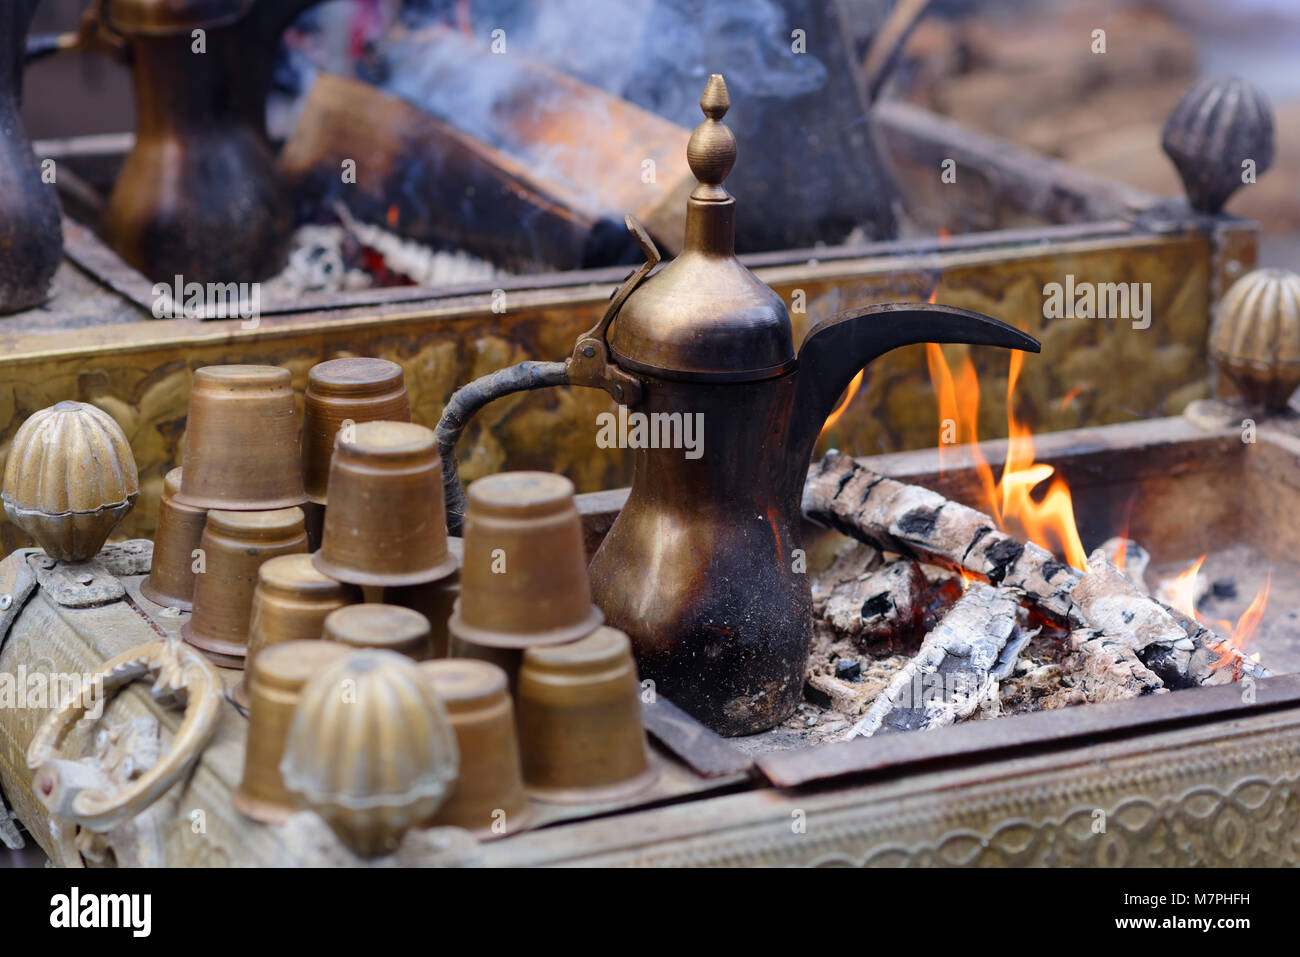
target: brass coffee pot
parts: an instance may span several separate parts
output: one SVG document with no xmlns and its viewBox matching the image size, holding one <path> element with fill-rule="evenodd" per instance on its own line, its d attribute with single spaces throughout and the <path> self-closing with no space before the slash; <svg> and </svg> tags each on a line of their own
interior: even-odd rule
<svg viewBox="0 0 1300 957">
<path fill-rule="evenodd" d="M 123 40 L 132 60 L 137 111 L 136 137 L 104 211 L 103 232 L 109 244 L 121 257 L 154 281 L 169 281 L 177 275 L 199 282 L 252 282 L 277 273 L 286 260 L 294 222 L 287 189 L 280 183 L 264 122 L 275 48 L 281 34 L 299 13 L 320 0 L 106 0 L 99 12 L 106 32 Z"/>
<path fill-rule="evenodd" d="M 53 185 L 43 182 L 41 168 L 22 123 L 20 108 L 25 42 L 38 0 L 12 0 L 0 4 L 0 314 L 32 308 L 43 302 L 62 257 L 62 238 L 59 206 Z"/>
<path fill-rule="evenodd" d="M 659 253 L 634 221 L 628 222 L 647 253 L 647 262 L 619 288 L 601 322 L 580 338 L 572 356 L 563 363 L 527 362 L 473 382 L 454 394 L 438 427 L 447 491 L 449 525 L 458 529 L 464 501 L 455 462 L 455 443 L 470 416 L 492 397 L 558 383 L 600 387 L 645 419 L 660 438 L 684 437 L 688 419 L 703 426 L 699 447 L 636 447 L 631 494 L 589 567 L 594 597 L 610 625 L 631 636 L 642 678 L 709 727 L 730 736 L 773 728 L 794 710 L 802 693 L 812 632 L 812 596 L 799 541 L 801 493 L 821 426 L 855 373 L 894 347 L 925 342 L 960 342 L 1039 352 L 1039 342 L 1005 323 L 970 310 L 920 303 L 881 304 L 843 312 L 813 326 L 796 355 L 789 316 L 782 300 L 734 257 L 734 200 L 722 185 L 736 158 L 735 137 L 721 121 L 730 103 L 722 76 L 714 74 L 700 99 L 706 118 L 689 139 L 688 161 L 699 183 L 689 198 L 684 252 L 651 277 Z"/>
</svg>

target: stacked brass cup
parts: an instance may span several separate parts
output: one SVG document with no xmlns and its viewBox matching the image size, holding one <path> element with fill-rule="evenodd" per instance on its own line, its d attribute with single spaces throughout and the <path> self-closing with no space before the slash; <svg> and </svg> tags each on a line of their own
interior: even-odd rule
<svg viewBox="0 0 1300 957">
<path fill-rule="evenodd" d="M 196 510 L 208 512 L 195 558 L 182 553 L 184 543 L 158 556 L 149 578 L 156 583 L 183 580 L 182 561 L 194 571 L 193 613 L 182 629 L 182 636 L 222 665 L 240 668 L 246 657 L 253 600 L 261 564 L 276 556 L 307 551 L 302 505 L 306 500 L 299 457 L 296 402 L 289 371 L 275 366 L 231 365 L 197 369 L 191 393 L 179 490 L 168 501 L 193 518 Z M 160 509 L 160 521 L 170 517 Z"/>
<path fill-rule="evenodd" d="M 581 526 L 572 483 L 561 476 L 538 472 L 508 472 L 481 479 L 468 487 L 460 592 L 449 623 L 451 656 L 490 662 L 500 667 L 515 698 L 523 778 L 530 798 L 545 803 L 594 803 L 619 800 L 648 788 L 655 780 L 642 725 L 637 674 L 628 639 L 623 633 L 603 626 L 603 615 L 591 600 Z M 475 768 L 473 745 L 464 745 L 466 776 Z M 460 802 L 454 794 L 443 814 L 456 813 Z"/>
<path fill-rule="evenodd" d="M 304 485 L 309 501 L 306 507 L 309 536 L 313 549 L 320 547 L 320 527 L 328 500 L 328 481 L 336 437 L 342 430 L 346 435 L 358 423 L 373 421 L 410 422 L 410 406 L 401 366 L 389 360 L 365 357 L 348 357 L 321 362 L 310 369 L 304 400 L 304 423 L 302 449 Z"/>
</svg>

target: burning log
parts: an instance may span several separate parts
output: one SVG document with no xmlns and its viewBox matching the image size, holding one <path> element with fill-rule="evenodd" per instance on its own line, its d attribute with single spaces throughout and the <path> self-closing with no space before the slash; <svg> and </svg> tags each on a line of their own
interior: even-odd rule
<svg viewBox="0 0 1300 957">
<path fill-rule="evenodd" d="M 927 587 L 926 577 L 917 562 L 903 559 L 834 586 L 826 603 L 823 616 L 839 636 L 849 639 L 863 649 L 905 638 L 919 629 L 924 609 L 924 597 Z"/>
<path fill-rule="evenodd" d="M 1071 629 L 1093 631 L 1102 643 L 1080 651 L 1097 657 L 1091 665 L 1114 677 L 1126 668 L 1137 689 L 1150 684 L 1145 674 L 1133 672 L 1127 656 L 1115 657 L 1121 643 L 1131 649 L 1145 669 L 1171 689 L 1229 682 L 1244 676 L 1259 678 L 1270 676 L 1269 670 L 1247 658 L 1206 627 L 1148 595 L 1145 587 L 1111 565 L 1102 549 L 1093 553 L 1084 574 L 1055 559 L 1049 552 L 1033 544 L 1022 544 L 994 527 L 989 517 L 929 490 L 880 476 L 837 451 L 830 451 L 812 470 L 804 490 L 803 508 L 805 516 L 883 550 L 972 573 L 1024 598 Z M 1114 658 L 1118 673 L 1102 656 Z"/>
<path fill-rule="evenodd" d="M 1092 626 L 1122 639 L 1136 652 L 1147 668 L 1171 689 L 1229 682 L 1244 676 L 1267 677 L 1271 672 L 1244 656 L 1203 625 L 1149 596 L 1106 560 L 1100 549 L 1089 558 L 1089 569 L 1074 591 L 1074 598 Z"/>
<path fill-rule="evenodd" d="M 969 572 L 1003 588 L 1029 597 L 1046 613 L 1076 628 L 1085 624 L 1070 596 L 1080 574 L 1037 545 L 1022 543 L 997 528 L 986 514 L 949 500 L 931 490 L 890 479 L 869 470 L 842 453 L 832 450 L 812 469 L 804 489 L 803 512 L 810 519 L 883 550 L 895 552 L 925 562 Z"/>
<path fill-rule="evenodd" d="M 685 199 L 695 182 L 684 159 L 690 132 L 571 77 L 522 60 L 483 54 L 485 66 L 511 70 L 492 117 L 510 119 L 509 139 L 502 134 L 489 142 L 487 127 L 472 132 L 457 127 L 472 111 L 441 118 L 409 99 L 345 78 L 323 74 L 316 82 L 280 158 L 283 175 L 293 185 L 300 211 L 344 202 L 358 219 L 399 229 L 405 237 L 438 247 L 461 249 L 509 269 L 546 267 L 560 269 L 607 265 L 641 256 L 622 228 L 622 214 L 632 211 L 665 251 L 677 253 L 683 235 Z M 443 77 L 441 90 L 456 91 L 455 80 Z"/>
<path fill-rule="evenodd" d="M 1077 630 L 1070 635 L 1073 652 L 1066 667 L 1073 680 L 1072 687 L 1059 689 L 1043 701 L 1043 709 L 1049 709 L 1076 704 L 1127 699 L 1141 695 L 1167 692 L 1162 680 L 1144 665 L 1134 650 L 1123 640 L 1101 632 L 1089 630 Z"/>
<path fill-rule="evenodd" d="M 1107 560 L 1123 573 L 1132 583 L 1145 593 L 1150 594 L 1145 579 L 1145 573 L 1150 564 L 1150 555 L 1145 548 L 1138 543 L 1126 537 L 1112 537 L 1098 547 Z"/>
<path fill-rule="evenodd" d="M 1028 637 L 1018 626 L 1019 603 L 1016 596 L 1000 588 L 976 581 L 924 641 L 919 652 L 894 678 L 886 690 L 879 695 L 866 715 L 850 731 L 846 737 L 867 736 L 879 733 L 943 727 L 971 716 L 985 702 L 997 700 L 998 681 L 1014 667 L 1015 655 Z"/>
<path fill-rule="evenodd" d="M 1089 567 L 1072 592 L 1072 596 L 1091 626 L 1123 641 L 1137 653 L 1155 643 L 1189 655 L 1191 648 L 1181 649 L 1187 639 L 1183 629 L 1162 606 L 1151 600 L 1148 595 L 1108 561 L 1099 549 L 1089 559 Z"/>
<path fill-rule="evenodd" d="M 1242 654 L 1240 650 L 1229 645 L 1211 630 L 1175 609 L 1163 606 L 1182 629 L 1185 637 L 1175 654 L 1164 646 L 1154 646 L 1143 656 L 1144 663 L 1172 689 L 1228 683 L 1247 677 L 1257 679 L 1272 676 L 1270 670 Z"/>
</svg>

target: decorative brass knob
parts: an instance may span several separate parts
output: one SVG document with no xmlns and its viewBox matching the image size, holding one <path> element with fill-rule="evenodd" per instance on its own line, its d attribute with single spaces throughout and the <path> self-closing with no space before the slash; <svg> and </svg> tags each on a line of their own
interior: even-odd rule
<svg viewBox="0 0 1300 957">
<path fill-rule="evenodd" d="M 1300 275 L 1286 270 L 1258 269 L 1243 276 L 1232 285 L 1217 306 L 1210 333 L 1209 346 L 1212 358 L 1247 400 L 1277 411 L 1286 408 L 1290 396 L 1300 385 Z"/>
<path fill-rule="evenodd" d="M 1238 78 L 1205 77 L 1189 88 L 1172 111 L 1163 129 L 1162 146 L 1180 173 L 1191 207 L 1203 213 L 1219 213 L 1232 194 L 1243 185 L 1243 164 L 1249 160 L 1257 177 L 1271 166 L 1274 154 L 1274 125 L 1270 106 L 1263 93 L 1251 84 Z"/>
<path fill-rule="evenodd" d="M 458 776 L 459 752 L 448 712 L 412 660 L 387 649 L 356 651 L 311 679 L 303 688 L 286 741 L 280 768 L 285 786 L 325 820 L 344 843 L 360 856 L 377 856 L 395 851 L 407 829 L 431 818 L 449 794 Z"/>
<path fill-rule="evenodd" d="M 7 517 L 35 539 L 51 558 L 78 563 L 95 557 L 114 528 L 133 506 L 139 494 L 137 467 L 125 434 L 113 418 L 93 405 L 66 400 L 32 415 L 19 429 L 10 448 L 4 474 L 2 496 Z"/>
</svg>

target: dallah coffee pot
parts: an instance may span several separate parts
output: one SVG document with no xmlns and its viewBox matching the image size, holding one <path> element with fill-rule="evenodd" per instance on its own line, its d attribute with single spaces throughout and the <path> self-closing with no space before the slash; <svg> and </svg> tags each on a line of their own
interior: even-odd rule
<svg viewBox="0 0 1300 957">
<path fill-rule="evenodd" d="M 320 0 L 108 0 L 100 12 L 106 31 L 124 41 L 132 59 L 137 111 L 136 137 L 104 211 L 103 230 L 108 243 L 121 257 L 153 280 L 169 282 L 177 275 L 201 282 L 243 282 L 264 279 L 278 271 L 286 260 L 293 224 L 288 192 L 279 181 L 264 122 L 275 48 L 281 34 L 299 13 Z"/>
<path fill-rule="evenodd" d="M 563 363 L 527 362 L 476 381 L 455 393 L 438 427 L 447 493 L 449 527 L 457 532 L 464 503 L 455 461 L 455 443 L 469 418 L 487 401 L 509 392 L 561 384 L 603 387 L 649 432 L 633 451 L 634 471 L 630 496 L 589 567 L 593 596 L 609 624 L 631 636 L 641 677 L 713 730 L 731 736 L 772 728 L 794 711 L 802 692 L 812 633 L 811 587 L 799 551 L 800 500 L 814 447 L 823 422 L 854 375 L 873 359 L 896 347 L 925 342 L 981 344 L 1038 352 L 1038 341 L 1003 322 L 968 310 L 922 303 L 881 304 L 839 313 L 811 328 L 796 355 L 790 318 L 782 300 L 734 257 L 734 201 L 722 184 L 736 158 L 735 137 L 721 121 L 730 104 L 724 80 L 714 74 L 700 99 L 706 118 L 689 140 L 688 161 L 699 183 L 689 198 L 684 251 L 652 276 L 659 256 L 635 221 L 628 221 L 647 255 L 647 262 L 620 287 L 600 323 L 580 338 L 572 356 Z"/>
<path fill-rule="evenodd" d="M 0 5 L 0 314 L 31 308 L 44 301 L 62 256 L 60 213 L 54 185 L 43 181 L 41 167 L 22 124 L 20 109 L 25 41 L 38 0 L 11 0 Z"/>
</svg>

